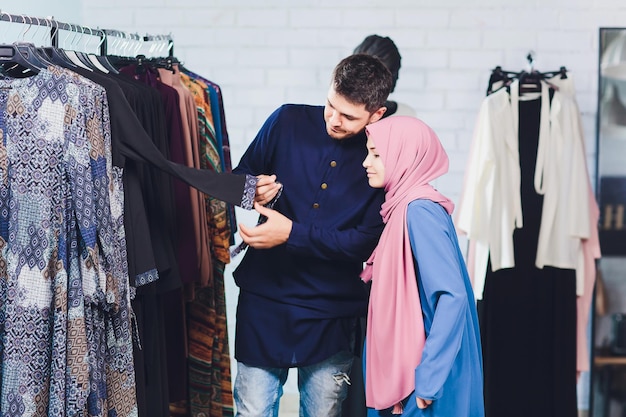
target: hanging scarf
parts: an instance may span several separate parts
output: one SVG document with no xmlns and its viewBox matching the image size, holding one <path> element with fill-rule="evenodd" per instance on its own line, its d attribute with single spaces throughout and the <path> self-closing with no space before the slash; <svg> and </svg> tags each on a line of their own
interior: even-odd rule
<svg viewBox="0 0 626 417">
<path fill-rule="evenodd" d="M 406 216 L 408 204 L 417 199 L 428 199 L 440 204 L 451 214 L 454 204 L 428 183 L 448 171 L 448 158 L 434 131 L 419 119 L 405 116 L 393 116 L 370 125 L 365 129 L 384 165 L 384 188 L 386 195 L 381 211 L 385 227 L 378 244 L 368 261 L 366 267 L 361 276 L 365 282 L 372 280 L 372 286 L 368 314 L 366 353 L 366 402 L 368 407 L 381 410 L 394 406 L 394 415 L 402 412 L 401 401 L 415 389 L 414 371 L 420 361 L 425 341 L 424 325 L 411 246 L 407 230 Z"/>
</svg>

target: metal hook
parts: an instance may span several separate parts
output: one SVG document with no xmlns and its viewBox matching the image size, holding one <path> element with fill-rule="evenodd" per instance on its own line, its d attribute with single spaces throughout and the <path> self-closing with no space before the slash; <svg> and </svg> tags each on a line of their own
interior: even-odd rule
<svg viewBox="0 0 626 417">
<path fill-rule="evenodd" d="M 89 38 L 85 45 L 87 48 L 91 42 L 92 43 L 93 43 L 93 39 L 95 35 L 94 34 L 94 29 L 87 27 L 87 29 L 89 32 Z M 89 53 L 89 49 L 87 52 Z"/>
<path fill-rule="evenodd" d="M 532 73 L 534 69 L 535 56 L 535 52 L 532 50 L 530 50 L 527 55 L 526 58 L 528 62 L 529 68 L 529 73 Z"/>
<path fill-rule="evenodd" d="M 154 34 L 151 38 L 153 49 L 152 47 L 152 51 L 153 55 L 158 57 L 161 56 L 161 51 L 163 47 L 162 38 L 163 35 L 159 34 L 155 35 Z"/>
<path fill-rule="evenodd" d="M 64 45 L 62 45 L 64 48 L 68 40 L 71 35 L 72 31 L 72 24 L 69 24 L 68 22 L 69 29 L 66 29 L 68 32 L 65 38 L 63 39 L 62 44 Z M 57 32 L 58 34 L 59 25 L 57 21 Z M 68 47 L 67 49 L 69 49 Z"/>
<path fill-rule="evenodd" d="M 167 56 L 168 47 L 169 41 L 169 37 L 166 35 L 162 35 L 160 40 L 159 47 L 159 55 L 163 57 L 163 56 Z"/>
<path fill-rule="evenodd" d="M 164 55 L 164 51 L 166 51 L 167 47 L 167 36 L 165 35 L 159 35 L 158 40 L 157 47 L 157 51 L 156 52 L 158 56 L 163 57 Z"/>
<path fill-rule="evenodd" d="M 46 23 L 46 27 L 50 29 L 52 29 L 52 25 L 51 21 L 47 18 L 44 18 L 44 19 Z M 45 42 L 47 34 L 48 35 L 45 30 L 44 32 L 44 36 L 42 36 L 42 41 L 41 39 L 42 46 Z"/>
<path fill-rule="evenodd" d="M 116 39 L 117 41 L 115 47 L 118 54 L 121 55 L 123 54 L 123 47 L 125 43 L 125 35 L 124 33 L 120 31 L 116 31 Z"/>
<path fill-rule="evenodd" d="M 122 31 L 119 31 L 118 36 L 119 34 L 119 43 L 117 46 L 119 55 L 123 56 L 124 54 L 125 49 L 127 41 L 126 38 L 126 33 Z"/>
<path fill-rule="evenodd" d="M 117 49 L 116 49 L 119 43 L 119 39 L 116 33 L 118 32 L 112 30 L 109 34 L 105 29 L 105 35 L 107 38 L 107 53 L 110 54 L 114 54 Z"/>
<path fill-rule="evenodd" d="M 80 25 L 76 24 L 75 27 L 74 32 L 74 36 L 72 37 L 71 44 L 71 49 L 76 50 L 78 49 L 80 37 L 79 32 L 79 27 L 81 36 L 83 33 L 83 27 Z"/>
<path fill-rule="evenodd" d="M 171 36 L 171 32 L 168 36 L 167 53 L 168 56 L 170 56 L 174 45 L 174 42 Z"/>
<path fill-rule="evenodd" d="M 24 41 L 24 38 L 26 34 L 30 29 L 32 25 L 32 22 L 24 31 L 20 33 L 19 37 L 21 41 Z M 25 15 L 21 15 L 23 25 L 26 25 L 26 19 Z"/>
<path fill-rule="evenodd" d="M 32 19 L 36 19 L 37 21 L 35 29 L 32 36 L 33 44 L 35 43 L 35 40 L 39 31 L 41 27 L 41 22 L 39 18 L 38 17 L 30 18 Z"/>
<path fill-rule="evenodd" d="M 60 30 L 59 26 L 59 22 L 52 17 L 51 18 L 51 26 L 54 26 L 54 30 L 56 42 L 55 41 L 57 49 L 59 47 L 60 47 L 59 37 L 60 35 L 59 30 Z M 52 34 L 52 30 L 51 33 L 51 44 L 53 44 Z"/>
<path fill-rule="evenodd" d="M 3 12 L 0 9 L 0 19 L 2 15 L 6 14 L 8 18 L 8 23 L 12 23 L 12 18 L 10 14 Z M 2 37 L 4 39 L 8 38 L 9 26 L 8 24 L 5 32 Z M 8 41 L 5 43 L 9 43 Z"/>
<path fill-rule="evenodd" d="M 137 38 L 137 44 L 134 50 L 134 56 L 138 55 L 140 51 L 144 44 L 143 37 L 141 37 L 138 33 L 136 34 Z"/>
<path fill-rule="evenodd" d="M 107 36 L 107 54 L 115 54 L 119 45 L 120 40 L 119 39 L 117 31 L 113 30 L 108 31 L 106 30 L 104 31 L 106 38 Z"/>
<path fill-rule="evenodd" d="M 97 53 L 100 54 L 101 49 L 102 51 L 102 46 L 107 39 L 107 35 L 105 31 L 98 28 L 98 32 L 100 32 L 100 40 L 97 47 Z"/>
<path fill-rule="evenodd" d="M 124 34 L 125 43 L 123 46 L 123 54 L 124 56 L 128 56 L 127 50 L 129 50 L 131 46 L 132 41 L 131 43 L 132 38 L 130 34 L 131 33 L 123 32 Z"/>
<path fill-rule="evenodd" d="M 144 39 L 147 39 L 147 41 L 145 42 L 149 43 L 148 53 L 150 56 L 154 56 L 153 51 L 154 53 L 155 45 L 154 39 L 152 39 L 146 32 L 146 35 Z"/>
<path fill-rule="evenodd" d="M 73 35 L 70 41 L 70 46 L 68 49 L 72 50 L 76 50 L 75 44 L 76 46 L 76 41 L 78 34 L 79 25 L 77 24 L 71 24 Z"/>
<path fill-rule="evenodd" d="M 116 38 L 118 41 L 116 45 L 116 50 L 118 54 L 119 55 L 123 55 L 124 46 L 125 44 L 125 40 L 126 36 L 124 32 L 120 31 L 116 31 Z"/>
<path fill-rule="evenodd" d="M 161 40 L 159 48 L 159 52 L 161 56 L 167 56 L 168 54 L 170 38 L 169 33 L 168 35 L 164 34 L 161 36 Z"/>
<path fill-rule="evenodd" d="M 86 28 L 89 32 L 89 36 L 90 37 L 86 38 L 84 45 L 85 51 L 86 52 L 88 53 L 89 49 L 88 47 L 90 42 L 91 42 L 93 35 L 93 31 L 90 27 L 86 27 Z"/>
<path fill-rule="evenodd" d="M 131 48 L 132 57 L 133 56 L 137 56 L 138 54 L 138 50 L 141 46 L 141 42 L 140 37 L 138 34 L 139 33 L 136 33 L 131 36 L 133 36 L 134 44 Z"/>
<path fill-rule="evenodd" d="M 36 17 L 29 17 L 29 18 L 32 24 L 34 19 L 38 22 L 36 22 L 34 31 L 31 37 L 33 45 L 37 42 L 38 34 L 41 29 L 42 25 L 43 26 L 41 21 L 40 18 Z"/>
</svg>

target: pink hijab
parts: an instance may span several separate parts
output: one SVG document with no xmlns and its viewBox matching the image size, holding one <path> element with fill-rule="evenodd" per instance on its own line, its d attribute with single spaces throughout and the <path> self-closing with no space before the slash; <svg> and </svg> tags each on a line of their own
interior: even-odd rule
<svg viewBox="0 0 626 417">
<path fill-rule="evenodd" d="M 385 169 L 384 188 L 386 195 L 381 211 L 385 227 L 378 244 L 361 275 L 364 281 L 373 280 L 368 313 L 366 352 L 366 402 L 369 408 L 384 409 L 394 406 L 394 414 L 400 414 L 402 409 L 399 403 L 415 389 L 414 371 L 420 361 L 425 341 L 424 326 L 411 247 L 407 229 L 407 205 L 415 199 L 428 199 L 440 204 L 451 214 L 454 204 L 428 183 L 448 171 L 448 158 L 434 131 L 419 119 L 405 116 L 393 116 L 367 126 L 366 130 L 383 162 Z"/>
</svg>

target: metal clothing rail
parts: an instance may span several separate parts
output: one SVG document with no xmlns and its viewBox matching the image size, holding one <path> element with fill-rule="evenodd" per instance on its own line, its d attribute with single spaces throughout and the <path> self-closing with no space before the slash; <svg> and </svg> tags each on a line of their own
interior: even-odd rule
<svg viewBox="0 0 626 417">
<path fill-rule="evenodd" d="M 155 45 L 159 43 L 163 46 L 167 46 L 167 56 L 173 57 L 173 39 L 171 34 L 165 35 L 157 35 L 147 34 L 143 36 L 136 33 L 132 34 L 127 32 L 111 29 L 103 29 L 104 35 L 101 46 L 101 54 L 104 55 L 108 48 L 108 44 L 107 39 L 111 37 L 128 40 L 139 42 L 149 42 Z"/>
<path fill-rule="evenodd" d="M 55 47 L 59 47 L 59 30 L 69 31 L 83 35 L 95 36 L 100 38 L 99 48 L 101 55 L 107 55 L 108 47 L 108 38 L 117 38 L 121 41 L 149 42 L 167 44 L 167 56 L 173 56 L 173 40 L 171 34 L 165 35 L 157 35 L 147 34 L 143 36 L 136 33 L 132 34 L 128 32 L 112 29 L 94 29 L 80 25 L 61 22 L 51 17 L 42 18 L 23 15 L 10 14 L 0 10 L 0 21 L 30 25 L 45 26 L 50 28 L 50 38 L 51 46 Z"/>
</svg>

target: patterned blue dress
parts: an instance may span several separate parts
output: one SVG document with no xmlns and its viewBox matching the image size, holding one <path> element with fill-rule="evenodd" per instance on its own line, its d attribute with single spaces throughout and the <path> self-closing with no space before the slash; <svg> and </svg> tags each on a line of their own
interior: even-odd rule
<svg viewBox="0 0 626 417">
<path fill-rule="evenodd" d="M 4 417 L 33 416 L 137 416 L 132 348 L 130 299 L 123 222 L 123 199 L 120 170 L 111 166 L 111 143 L 108 106 L 103 88 L 62 68 L 50 67 L 29 78 L 0 78 L 0 350 L 1 378 L 0 415 Z"/>
</svg>

